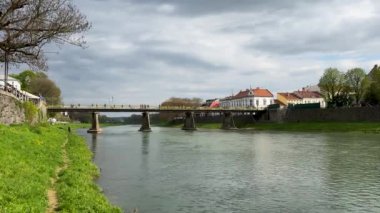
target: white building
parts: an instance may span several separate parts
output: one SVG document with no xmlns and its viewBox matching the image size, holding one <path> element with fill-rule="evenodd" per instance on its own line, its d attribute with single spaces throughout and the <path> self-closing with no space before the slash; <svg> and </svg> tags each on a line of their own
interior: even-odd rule
<svg viewBox="0 0 380 213">
<path fill-rule="evenodd" d="M 12 86 L 18 90 L 21 90 L 21 86 L 20 82 L 16 79 L 8 76 L 8 81 L 7 79 L 8 84 Z M 0 88 L 4 88 L 5 82 L 4 83 L 5 77 L 4 75 L 0 75 Z"/>
<path fill-rule="evenodd" d="M 274 97 L 273 95 L 269 90 L 260 88 L 255 88 L 257 89 L 247 89 L 236 94 L 236 95 L 228 97 L 225 98 L 220 100 L 220 106 L 224 108 L 238 108 L 243 107 L 241 108 L 247 107 L 261 109 L 267 108 L 266 107 L 271 104 L 274 104 Z"/>
<path fill-rule="evenodd" d="M 40 103 L 41 98 L 40 97 L 30 93 L 26 91 L 21 90 L 21 84 L 17 79 L 10 77 L 8 77 L 7 83 L 12 87 L 15 89 L 10 89 L 9 92 L 11 93 L 17 98 L 22 101 L 31 101 L 35 103 L 36 104 Z M 3 90 L 4 88 L 5 83 L 4 80 L 4 75 L 0 75 L 0 90 Z"/>
</svg>

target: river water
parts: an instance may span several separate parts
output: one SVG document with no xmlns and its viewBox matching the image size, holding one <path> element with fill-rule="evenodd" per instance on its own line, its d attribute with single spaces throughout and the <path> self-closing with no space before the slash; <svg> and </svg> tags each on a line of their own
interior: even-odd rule
<svg viewBox="0 0 380 213">
<path fill-rule="evenodd" d="M 101 169 L 101 176 L 97 181 L 110 201 L 128 211 L 137 207 L 140 213 L 151 212 L 192 212 L 353 212 L 380 212 L 380 135 L 355 133 L 291 133 L 244 130 L 234 131 L 210 130 L 200 130 L 193 132 L 187 132 L 174 128 L 154 128 L 152 133 L 142 133 L 137 131 L 139 126 L 104 127 L 104 132 L 97 136 L 87 135 L 84 130 L 79 132 L 87 138 L 89 147 L 94 153 L 94 161 Z"/>
</svg>

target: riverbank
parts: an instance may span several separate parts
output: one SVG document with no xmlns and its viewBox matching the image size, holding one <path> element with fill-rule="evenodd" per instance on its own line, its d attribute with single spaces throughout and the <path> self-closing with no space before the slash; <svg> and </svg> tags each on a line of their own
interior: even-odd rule
<svg viewBox="0 0 380 213">
<path fill-rule="evenodd" d="M 109 203 L 93 180 L 99 173 L 98 169 L 91 161 L 92 154 L 88 149 L 83 139 L 75 134 L 75 127 L 83 125 L 70 125 L 73 131 L 69 134 L 67 125 L 57 125 L 53 126 L 45 125 L 34 127 L 24 125 L 16 126 L 0 126 L 0 165 L 0 212 L 46 212 L 49 206 L 48 191 L 53 188 L 57 194 L 57 210 L 67 212 L 121 212 L 121 210 Z M 55 183 L 51 183 L 56 174 L 57 168 L 63 168 L 57 175 L 57 179 Z M 63 157 L 66 151 L 66 163 Z"/>
<path fill-rule="evenodd" d="M 298 123 L 294 122 L 290 122 L 286 123 L 257 123 L 241 124 L 237 124 L 237 128 L 242 129 L 267 130 L 276 131 L 282 131 L 305 132 L 361 132 L 376 133 L 380 133 L 380 123 L 376 122 L 302 122 Z M 221 123 L 196 123 L 197 128 L 212 129 L 221 129 Z M 159 126 L 166 127 L 171 127 L 180 128 L 184 124 L 174 124 L 166 123 Z"/>
</svg>

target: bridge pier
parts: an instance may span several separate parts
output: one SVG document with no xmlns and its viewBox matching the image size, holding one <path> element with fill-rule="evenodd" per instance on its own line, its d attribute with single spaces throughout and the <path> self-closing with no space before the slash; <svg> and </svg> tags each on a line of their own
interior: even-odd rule
<svg viewBox="0 0 380 213">
<path fill-rule="evenodd" d="M 184 127 L 183 125 L 182 130 L 196 130 L 195 122 L 194 117 L 194 113 L 189 111 L 187 111 L 186 113 L 185 111 Z"/>
<path fill-rule="evenodd" d="M 235 125 L 235 123 L 233 119 L 233 115 L 232 112 L 224 112 L 223 119 L 222 127 L 221 128 L 225 130 L 228 130 L 237 129 Z"/>
<path fill-rule="evenodd" d="M 139 130 L 139 131 L 144 132 L 150 132 L 152 131 L 150 125 L 150 120 L 149 113 L 147 112 L 143 112 L 142 115 L 142 124 L 140 129 Z"/>
<path fill-rule="evenodd" d="M 90 133 L 94 133 L 96 134 L 102 132 L 101 128 L 100 130 L 99 119 L 98 120 L 99 113 L 97 112 L 92 112 L 92 124 L 91 128 L 86 132 Z"/>
</svg>

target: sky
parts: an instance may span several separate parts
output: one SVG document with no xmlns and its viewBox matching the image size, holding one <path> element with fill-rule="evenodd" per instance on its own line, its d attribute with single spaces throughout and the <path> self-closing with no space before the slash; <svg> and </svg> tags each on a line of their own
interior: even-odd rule
<svg viewBox="0 0 380 213">
<path fill-rule="evenodd" d="M 203 99 L 222 98 L 247 88 L 267 88 L 274 94 L 278 92 L 293 91 L 309 85 L 316 85 L 324 70 L 329 67 L 336 67 L 342 71 L 361 66 L 368 72 L 375 64 L 380 64 L 380 0 L 316 0 L 310 1 L 284 0 L 121 0 L 74 0 L 74 3 L 92 24 L 92 28 L 84 34 L 87 42 L 85 50 L 71 45 L 49 46 L 49 51 L 59 51 L 58 54 L 48 53 L 48 74 L 61 89 L 64 103 L 101 104 L 105 103 L 122 104 L 145 104 L 156 105 L 171 97 L 199 97 Z"/>
</svg>

